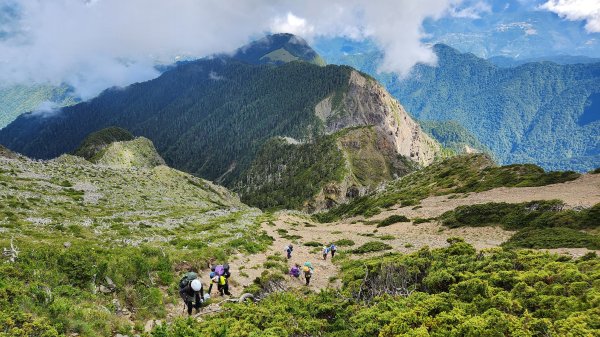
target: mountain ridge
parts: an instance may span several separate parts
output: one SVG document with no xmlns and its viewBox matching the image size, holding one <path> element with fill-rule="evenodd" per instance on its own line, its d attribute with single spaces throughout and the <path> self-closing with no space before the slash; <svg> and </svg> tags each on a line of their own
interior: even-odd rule
<svg viewBox="0 0 600 337">
<path fill-rule="evenodd" d="M 333 47 L 341 49 L 323 50 L 326 46 L 321 45 L 318 49 L 330 63 L 347 64 L 370 74 L 382 82 L 392 95 L 402 103 L 415 119 L 440 122 L 453 121 L 463 126 L 491 151 L 500 163 L 537 163 L 548 169 L 574 169 L 581 172 L 591 170 L 597 165 L 600 148 L 600 120 L 597 111 L 600 71 L 600 63 L 561 65 L 549 62 L 528 63 L 508 68 L 499 67 L 470 53 L 462 53 L 447 45 L 437 44 L 432 47 L 438 58 L 438 64 L 434 66 L 419 64 L 414 67 L 410 76 L 401 79 L 393 74 L 376 72 L 381 53 L 373 46 L 357 44 L 351 53 L 345 53 L 346 44 L 339 41 Z M 579 122 L 582 115 L 587 124 Z M 365 48 L 366 52 L 361 54 L 361 48 Z"/>
<path fill-rule="evenodd" d="M 64 109 L 60 114 L 43 118 L 30 114 L 23 115 L 6 128 L 0 131 L 0 142 L 29 156 L 47 158 L 70 152 L 90 133 L 109 126 L 119 126 L 153 141 L 159 153 L 169 165 L 230 187 L 238 186 L 243 173 L 249 169 L 261 148 L 271 137 L 289 137 L 302 142 L 312 142 L 321 137 L 349 127 L 373 125 L 380 136 L 378 140 L 386 155 L 403 156 L 419 165 L 427 165 L 443 154 L 441 146 L 422 131 L 401 106 L 377 83 L 369 76 L 345 66 L 320 66 L 307 62 L 289 62 L 281 64 L 254 64 L 223 56 L 216 58 L 185 62 L 167 71 L 158 78 L 147 82 L 134 84 L 124 89 L 109 89 L 95 99 Z M 314 195 L 330 181 L 323 176 L 315 185 Z M 327 166 L 326 158 L 313 158 L 313 165 Z M 389 163 L 398 163 L 400 168 L 394 172 L 404 172 L 403 163 L 391 157 Z M 346 200 L 347 191 L 342 189 L 335 203 Z M 243 192 L 243 186 L 235 188 Z"/>
</svg>

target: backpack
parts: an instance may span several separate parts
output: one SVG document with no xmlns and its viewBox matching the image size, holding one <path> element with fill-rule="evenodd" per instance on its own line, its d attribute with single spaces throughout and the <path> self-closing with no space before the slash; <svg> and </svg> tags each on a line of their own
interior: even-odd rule
<svg viewBox="0 0 600 337">
<path fill-rule="evenodd" d="M 330 248 L 331 251 L 336 251 L 337 249 L 337 248 L 333 243 Z"/>
<path fill-rule="evenodd" d="M 219 276 L 222 276 L 223 275 L 225 270 L 223 265 L 217 265 L 215 268 L 215 274 Z"/>
<path fill-rule="evenodd" d="M 299 277 L 300 273 L 300 269 L 296 267 L 292 267 L 290 271 L 290 275 L 291 275 L 295 277 Z"/>
<path fill-rule="evenodd" d="M 306 276 L 310 276 L 312 273 L 312 269 L 307 266 L 303 266 L 303 271 L 305 275 Z"/>
<path fill-rule="evenodd" d="M 194 272 L 189 272 L 185 274 L 179 282 L 179 288 L 182 289 L 189 285 L 193 280 L 197 279 L 197 274 Z"/>
</svg>

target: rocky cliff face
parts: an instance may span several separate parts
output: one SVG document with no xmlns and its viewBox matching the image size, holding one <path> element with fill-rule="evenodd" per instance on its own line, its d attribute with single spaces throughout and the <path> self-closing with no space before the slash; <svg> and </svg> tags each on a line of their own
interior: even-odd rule
<svg viewBox="0 0 600 337">
<path fill-rule="evenodd" d="M 418 123 L 413 120 L 399 103 L 376 81 L 363 75 L 356 71 L 352 71 L 346 93 L 337 93 L 321 101 L 315 108 L 315 114 L 325 123 L 327 132 L 332 133 L 345 128 L 358 126 L 373 125 L 378 134 L 382 135 L 385 143 L 393 149 L 397 155 L 401 155 L 423 166 L 430 164 L 441 153 L 441 145 L 422 131 Z"/>
<path fill-rule="evenodd" d="M 345 85 L 315 105 L 314 114 L 320 121 L 325 135 L 306 143 L 290 142 L 272 142 L 265 146 L 235 190 L 241 193 L 243 201 L 263 207 L 269 207 L 284 196 L 293 196 L 295 201 L 284 205 L 289 208 L 302 208 L 310 213 L 331 208 L 373 191 L 387 181 L 403 176 L 444 156 L 442 146 L 425 133 L 403 108 L 384 88 L 371 78 L 352 69 Z"/>
</svg>

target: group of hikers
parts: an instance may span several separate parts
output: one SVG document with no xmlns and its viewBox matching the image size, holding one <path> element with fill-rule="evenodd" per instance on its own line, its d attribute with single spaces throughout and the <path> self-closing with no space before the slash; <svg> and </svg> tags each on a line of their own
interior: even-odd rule
<svg viewBox="0 0 600 337">
<path fill-rule="evenodd" d="M 220 296 L 231 295 L 229 288 L 230 268 L 228 264 L 211 266 L 211 271 L 209 275 L 209 285 L 208 290 L 205 294 L 203 284 L 195 271 L 188 271 L 182 278 L 179 283 L 179 293 L 186 306 L 188 315 L 192 314 L 193 308 L 198 312 L 203 302 L 209 299 L 214 285 L 216 284 L 218 292 Z M 302 266 L 296 263 L 290 268 L 289 276 L 299 279 L 302 273 L 304 276 L 307 287 L 314 273 L 314 269 L 311 262 L 306 261 Z M 323 259 L 326 260 L 330 252 L 333 259 L 337 250 L 334 243 L 329 246 L 324 246 L 322 250 Z M 285 248 L 286 255 L 288 260 L 292 258 L 293 245 L 289 244 Z"/>
<path fill-rule="evenodd" d="M 228 264 L 221 265 L 212 266 L 211 271 L 209 275 L 210 283 L 207 293 L 204 293 L 204 288 L 202 283 L 196 272 L 190 271 L 183 276 L 179 283 L 179 293 L 187 308 L 188 315 L 192 315 L 192 309 L 194 309 L 198 312 L 203 302 L 209 299 L 214 285 L 216 284 L 220 296 L 231 295 L 229 291 L 229 279 L 231 275 Z"/>
<path fill-rule="evenodd" d="M 290 269 L 289 274 L 292 277 L 299 279 L 302 272 L 306 281 L 305 285 L 309 286 L 311 278 L 314 273 L 314 269 L 311 262 L 306 261 L 301 267 L 299 263 L 295 263 Z M 324 246 L 322 250 L 322 256 L 325 261 L 330 252 L 333 259 L 337 250 L 337 248 L 334 243 L 329 246 Z M 285 248 L 286 255 L 288 260 L 292 259 L 293 245 L 289 243 Z"/>
</svg>

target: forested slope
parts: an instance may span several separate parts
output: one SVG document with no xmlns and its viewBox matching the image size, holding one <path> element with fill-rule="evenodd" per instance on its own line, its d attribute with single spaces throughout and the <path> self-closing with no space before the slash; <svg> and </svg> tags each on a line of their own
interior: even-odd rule
<svg viewBox="0 0 600 337">
<path fill-rule="evenodd" d="M 377 72 L 377 66 L 382 56 L 373 46 L 349 43 L 339 44 L 331 45 L 339 49 L 323 51 L 327 45 L 321 45 L 319 49 L 329 63 L 347 64 L 376 77 L 405 107 L 418 120 L 455 121 L 464 127 L 489 149 L 502 164 L 519 163 L 535 163 L 547 169 L 559 169 L 585 171 L 595 168 L 600 160 L 600 63 L 562 65 L 550 62 L 535 62 L 504 68 L 470 54 L 463 54 L 448 46 L 440 44 L 433 46 L 439 60 L 435 66 L 417 65 L 409 76 L 401 79 L 392 74 Z"/>
</svg>

